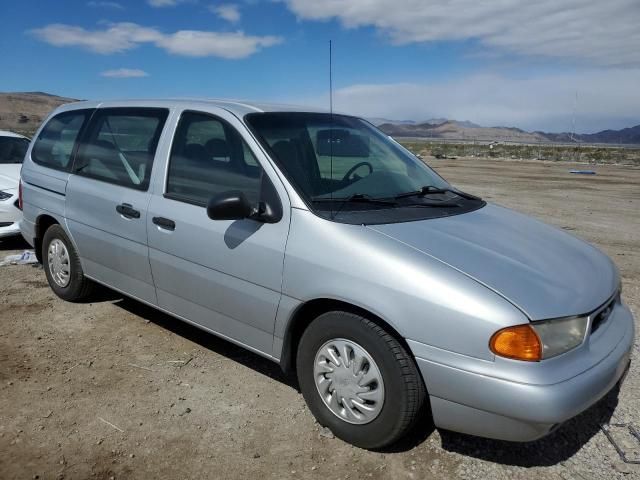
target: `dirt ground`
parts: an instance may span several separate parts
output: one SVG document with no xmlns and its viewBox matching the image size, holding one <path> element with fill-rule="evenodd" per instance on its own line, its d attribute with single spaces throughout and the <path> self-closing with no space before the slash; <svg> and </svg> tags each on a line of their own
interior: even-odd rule
<svg viewBox="0 0 640 480">
<path fill-rule="evenodd" d="M 634 351 L 635 360 L 620 392 L 613 392 L 593 408 L 541 441 L 523 445 L 484 440 L 434 429 L 426 422 L 404 442 L 385 452 L 371 452 L 352 447 L 320 429 L 311 416 L 294 381 L 284 377 L 277 365 L 142 305 L 106 291 L 94 303 L 70 304 L 57 299 L 48 287 L 42 268 L 31 266 L 0 267 L 0 478 L 159 478 L 182 479 L 200 478 L 245 479 L 261 478 L 402 479 L 452 478 L 543 479 L 640 478 L 640 465 L 626 465 L 598 427 L 601 422 L 629 422 L 640 428 L 640 373 L 638 341 Z M 573 175 L 567 172 L 573 165 L 558 163 L 430 159 L 430 165 L 459 188 L 554 224 L 599 246 L 617 262 L 624 280 L 624 299 L 640 319 L 640 169 L 613 166 L 595 167 L 596 176 Z M 21 241 L 0 242 L 0 258 L 26 247 Z M 624 449 L 630 457 L 640 458 L 640 443 L 629 442 Z"/>
</svg>

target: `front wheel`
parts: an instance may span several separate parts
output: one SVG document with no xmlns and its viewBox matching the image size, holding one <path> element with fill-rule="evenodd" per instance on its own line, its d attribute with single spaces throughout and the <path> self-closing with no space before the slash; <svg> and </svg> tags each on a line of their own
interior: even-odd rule
<svg viewBox="0 0 640 480">
<path fill-rule="evenodd" d="M 361 448 L 381 448 L 396 442 L 410 430 L 424 405 L 426 394 L 423 382 L 413 359 L 400 342 L 372 320 L 349 312 L 334 311 L 323 314 L 312 322 L 302 336 L 297 353 L 297 371 L 300 388 L 310 409 L 320 424 L 327 427 L 340 438 Z"/>
<path fill-rule="evenodd" d="M 94 283 L 85 277 L 77 254 L 71 242 L 63 229 L 58 225 L 53 225 L 45 231 L 42 244 L 42 253 L 43 265 L 48 282 L 51 288 L 57 296 L 65 300 L 74 302 L 86 299 L 93 290 Z"/>
</svg>

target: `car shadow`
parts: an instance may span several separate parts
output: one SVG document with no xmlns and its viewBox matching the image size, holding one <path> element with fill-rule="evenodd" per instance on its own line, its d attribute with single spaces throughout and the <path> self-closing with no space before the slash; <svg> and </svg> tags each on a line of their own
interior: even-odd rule
<svg viewBox="0 0 640 480">
<path fill-rule="evenodd" d="M 561 426 L 550 435 L 534 442 L 520 443 L 486 439 L 439 429 L 442 448 L 447 451 L 504 465 L 528 467 L 555 465 L 568 459 L 581 449 L 592 437 L 600 431 L 600 426 L 608 423 L 618 402 L 619 386 L 617 386 L 602 399 L 589 409 Z M 300 393 L 299 385 L 294 375 L 286 375 L 277 364 L 252 352 L 142 303 L 124 296 L 110 289 L 102 288 L 96 292 L 93 301 L 111 301 L 114 305 L 187 339 L 203 347 L 290 387 Z M 427 402 L 414 427 L 407 435 L 392 445 L 375 451 L 382 453 L 398 453 L 410 451 L 424 442 L 436 429 L 432 421 L 430 409 Z"/>
<path fill-rule="evenodd" d="M 279 365 L 261 356 L 222 338 L 216 336 L 135 300 L 131 299 L 105 287 L 97 290 L 93 297 L 92 301 L 100 301 L 96 295 L 103 301 L 111 301 L 114 305 L 187 339 L 203 347 L 227 358 L 294 389 L 297 393 L 301 393 L 297 379 L 294 375 L 288 375 L 283 372 Z M 390 446 L 374 450 L 380 453 L 397 453 L 409 451 L 421 444 L 434 432 L 435 428 L 431 419 L 431 413 L 428 402 L 420 413 L 413 429 L 397 442 Z"/>
<path fill-rule="evenodd" d="M 0 239 L 0 251 L 21 250 L 31 250 L 32 248 L 19 234 L 14 236 L 8 237 Z"/>
<path fill-rule="evenodd" d="M 413 427 L 406 435 L 392 445 L 381 448 L 373 450 L 380 453 L 400 453 L 409 451 L 419 446 L 431 436 L 435 432 L 436 428 L 432 420 L 430 408 L 427 401 L 424 408 L 418 415 Z"/>
<path fill-rule="evenodd" d="M 568 421 L 551 434 L 539 440 L 525 443 L 518 443 L 486 439 L 456 433 L 442 430 L 440 432 L 443 449 L 463 455 L 505 465 L 525 467 L 546 466 L 552 466 L 567 460 L 577 452 L 595 435 L 600 431 L 600 426 L 609 422 L 618 403 L 619 384 L 602 399 L 586 411 Z"/>
<path fill-rule="evenodd" d="M 300 392 L 297 382 L 293 375 L 286 375 L 277 364 L 263 357 L 233 343 L 189 324 L 135 300 L 123 296 L 112 290 L 105 290 L 96 294 L 103 295 L 104 300 L 114 300 L 109 295 L 115 295 L 117 299 L 112 304 L 128 312 L 138 316 L 191 341 L 205 348 L 254 370 L 259 373 L 278 381 Z"/>
<path fill-rule="evenodd" d="M 263 223 L 254 220 L 246 219 L 234 221 L 224 233 L 224 241 L 227 247 L 232 250 L 236 248 L 254 234 L 262 227 Z"/>
</svg>

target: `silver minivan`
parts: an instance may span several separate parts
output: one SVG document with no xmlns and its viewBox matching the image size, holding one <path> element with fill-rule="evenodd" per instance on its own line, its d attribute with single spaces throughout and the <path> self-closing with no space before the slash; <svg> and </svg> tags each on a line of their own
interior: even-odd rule
<svg viewBox="0 0 640 480">
<path fill-rule="evenodd" d="M 286 372 L 295 372 L 304 398 L 318 421 L 346 441 L 363 448 L 378 448 L 394 443 L 429 412 L 437 427 L 496 439 L 528 441 L 540 438 L 598 401 L 620 381 L 629 366 L 635 319 L 622 301 L 620 275 L 609 257 L 568 233 L 456 189 L 408 151 L 361 118 L 300 108 L 224 101 L 147 100 L 135 101 L 81 102 L 60 107 L 43 123 L 30 145 L 21 173 L 22 234 L 35 248 L 53 292 L 68 302 L 86 298 L 98 282 L 279 363 Z"/>
</svg>

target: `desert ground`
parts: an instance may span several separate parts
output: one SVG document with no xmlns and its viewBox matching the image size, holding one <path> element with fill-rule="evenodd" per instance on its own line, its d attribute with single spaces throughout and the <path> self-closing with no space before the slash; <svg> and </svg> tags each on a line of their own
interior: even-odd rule
<svg viewBox="0 0 640 480">
<path fill-rule="evenodd" d="M 283 376 L 278 365 L 105 289 L 92 303 L 72 304 L 59 300 L 48 287 L 42 268 L 30 266 L 0 266 L 0 479 L 34 478 L 247 479 L 259 478 L 417 479 L 640 479 L 640 465 L 626 464 L 600 429 L 601 423 L 631 423 L 640 429 L 640 349 L 636 340 L 631 368 L 622 387 L 548 437 L 535 443 L 517 444 L 486 440 L 434 429 L 426 419 L 407 440 L 383 452 L 360 450 L 337 439 L 313 421 L 294 380 Z M 469 159 L 439 160 L 426 159 L 442 175 L 461 189 L 549 222 L 597 245 L 616 261 L 624 281 L 623 297 L 640 320 L 640 168 L 617 166 L 591 166 L 598 174 L 591 176 L 569 174 L 573 164 Z M 629 459 L 640 459 L 640 445 L 621 429 L 615 433 Z M 17 239 L 0 242 L 0 258 L 28 247 Z"/>
</svg>

